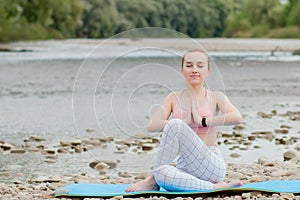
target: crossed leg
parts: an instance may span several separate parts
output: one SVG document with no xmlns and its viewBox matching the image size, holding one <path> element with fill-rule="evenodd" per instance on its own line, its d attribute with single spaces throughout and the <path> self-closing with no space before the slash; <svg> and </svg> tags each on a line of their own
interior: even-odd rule
<svg viewBox="0 0 300 200">
<path fill-rule="evenodd" d="M 128 192 L 144 190 L 156 190 L 160 186 L 172 191 L 189 191 L 211 189 L 215 189 L 219 188 L 237 186 L 241 185 L 241 182 L 225 183 L 223 181 L 226 171 L 225 163 L 221 155 L 216 152 L 211 150 L 193 131 L 189 126 L 179 119 L 172 119 L 166 124 L 164 128 L 157 160 L 155 167 L 151 175 L 147 178 L 129 187 L 126 191 Z M 174 161 L 179 152 L 181 154 L 180 161 L 177 167 L 169 165 Z"/>
</svg>

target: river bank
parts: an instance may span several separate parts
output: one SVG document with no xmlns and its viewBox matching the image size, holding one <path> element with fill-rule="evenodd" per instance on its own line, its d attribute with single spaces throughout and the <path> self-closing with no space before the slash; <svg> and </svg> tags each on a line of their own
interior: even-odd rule
<svg viewBox="0 0 300 200">
<path fill-rule="evenodd" d="M 102 40 L 58 40 L 12 43 L 7 45 L 16 50 L 28 49 L 32 51 L 24 52 L 0 52 L 0 147 L 0 194 L 2 199 L 41 199 L 52 198 L 56 188 L 73 182 L 119 183 L 133 183 L 145 177 L 150 171 L 155 159 L 160 136 L 147 133 L 144 128 L 152 108 L 161 102 L 169 90 L 180 90 L 184 82 L 180 77 L 180 55 L 190 48 L 191 40 L 169 39 L 132 40 L 128 39 Z M 219 145 L 228 165 L 227 180 L 239 179 L 245 182 L 261 181 L 275 179 L 299 179 L 300 106 L 299 102 L 300 88 L 299 84 L 300 72 L 298 57 L 291 54 L 300 44 L 299 40 L 229 39 L 197 39 L 210 53 L 215 63 L 212 78 L 208 80 L 207 85 L 210 89 L 223 91 L 239 109 L 243 115 L 244 123 L 237 126 L 219 127 Z M 228 199 L 250 198 L 289 199 L 300 198 L 289 194 L 277 194 L 248 193 L 235 196 L 228 196 Z M 109 168 L 105 165 L 104 171 L 91 164 L 97 160 L 109 161 L 114 166 Z M 272 56 L 271 53 L 277 46 L 281 46 Z"/>
</svg>

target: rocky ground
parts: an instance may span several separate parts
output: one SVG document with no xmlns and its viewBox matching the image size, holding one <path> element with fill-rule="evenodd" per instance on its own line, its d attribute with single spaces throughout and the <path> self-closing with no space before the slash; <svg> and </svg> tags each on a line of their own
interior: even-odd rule
<svg viewBox="0 0 300 200">
<path fill-rule="evenodd" d="M 294 149 L 290 149 L 285 151 L 282 156 L 283 161 L 273 160 L 269 160 L 263 157 L 259 158 L 256 162 L 249 164 L 227 163 L 228 170 L 226 178 L 226 181 L 237 180 L 248 183 L 271 180 L 290 179 L 300 179 L 300 158 L 299 154 L 300 148 L 299 142 L 300 136 L 296 136 L 288 137 L 291 127 L 287 125 L 283 125 L 278 129 L 271 131 L 252 132 L 250 135 L 242 134 L 247 124 L 239 124 L 234 127 L 232 132 L 228 133 L 220 133 L 222 140 L 218 140 L 220 145 L 227 144 L 232 151 L 231 157 L 238 157 L 241 155 L 234 153 L 234 149 L 241 148 L 241 145 L 247 146 L 251 146 L 255 140 L 259 139 L 274 140 L 277 145 L 287 145 L 296 144 Z M 113 159 L 109 160 L 90 160 L 89 165 L 98 175 L 91 175 L 84 173 L 73 175 L 42 176 L 33 178 L 27 181 L 22 181 L 6 182 L 0 183 L 0 199 L 69 199 L 67 198 L 55 198 L 54 195 L 57 188 L 74 183 L 133 183 L 143 179 L 147 176 L 147 173 L 142 173 L 122 172 L 118 170 L 119 160 Z M 60 145 L 55 145 L 51 148 L 46 147 L 43 143 L 45 139 L 41 137 L 32 135 L 31 137 L 24 139 L 23 144 L 16 144 L 0 141 L 0 154 L 10 154 L 12 157 L 16 155 L 34 153 L 39 152 L 45 163 L 56 163 L 62 154 L 69 154 L 70 156 L 94 149 L 100 148 L 104 149 L 110 146 L 115 146 L 113 154 L 125 154 L 130 151 L 142 156 L 149 153 L 159 145 L 160 135 L 153 137 L 146 135 L 137 135 L 133 137 L 121 140 L 116 140 L 112 137 L 90 138 L 83 140 L 60 141 Z M 205 196 L 197 197 L 197 199 L 300 199 L 300 195 L 254 192 L 248 192 L 237 195 L 223 194 L 219 194 L 212 196 Z M 21 171 L 17 173 L 8 170 L 0 172 L 0 176 L 2 180 L 6 179 L 13 176 L 24 176 Z M 300 112 L 288 112 L 280 115 L 286 116 L 291 120 L 300 120 Z M 257 115 L 262 118 L 271 118 L 276 115 L 279 115 L 275 110 L 269 113 L 258 112 Z M 164 197 L 150 196 L 150 199 L 167 199 Z M 174 199 L 191 199 L 191 197 L 178 197 Z M 121 199 L 124 197 L 115 197 L 112 199 Z M 87 129 L 87 133 L 95 130 Z M 146 199 L 142 197 L 138 199 Z M 260 148 L 259 146 L 254 148 Z"/>
</svg>

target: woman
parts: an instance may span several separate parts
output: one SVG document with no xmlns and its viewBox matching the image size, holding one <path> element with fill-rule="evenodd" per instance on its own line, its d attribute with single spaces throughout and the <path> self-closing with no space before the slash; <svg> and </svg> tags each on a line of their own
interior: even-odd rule
<svg viewBox="0 0 300 200">
<path fill-rule="evenodd" d="M 165 99 L 159 110 L 151 117 L 147 127 L 150 132 L 163 131 L 160 147 L 157 160 L 151 175 L 145 179 L 127 188 L 126 192 L 130 192 L 146 190 L 158 190 L 159 186 L 171 191 L 190 191 L 223 188 L 237 186 L 241 186 L 242 182 L 235 182 L 227 183 L 223 182 L 226 174 L 226 165 L 217 144 L 217 133 L 216 126 L 225 125 L 231 125 L 241 123 L 242 117 L 240 113 L 235 106 L 231 104 L 227 97 L 221 92 L 207 90 L 204 86 L 205 80 L 210 73 L 209 58 L 205 52 L 200 50 L 193 50 L 186 53 L 182 59 L 182 74 L 186 81 L 186 89 L 176 92 L 171 92 Z M 175 168 L 172 164 L 179 154 L 179 158 Z M 173 119 L 169 120 L 172 112 Z"/>
</svg>

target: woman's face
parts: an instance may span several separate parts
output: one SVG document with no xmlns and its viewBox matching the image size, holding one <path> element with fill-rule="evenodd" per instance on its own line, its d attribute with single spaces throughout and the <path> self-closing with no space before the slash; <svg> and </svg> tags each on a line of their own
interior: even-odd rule
<svg viewBox="0 0 300 200">
<path fill-rule="evenodd" d="M 207 55 L 201 52 L 194 51 L 196 52 L 191 52 L 186 54 L 184 58 L 182 70 L 182 73 L 188 83 L 192 85 L 202 84 L 207 76 L 209 75 L 208 59 Z"/>
</svg>

